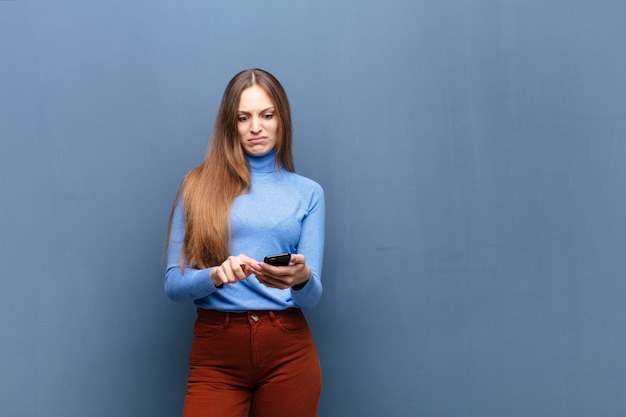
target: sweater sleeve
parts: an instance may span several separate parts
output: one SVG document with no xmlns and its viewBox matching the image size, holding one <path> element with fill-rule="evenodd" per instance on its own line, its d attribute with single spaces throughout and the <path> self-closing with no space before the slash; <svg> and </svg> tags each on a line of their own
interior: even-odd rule
<svg viewBox="0 0 626 417">
<path fill-rule="evenodd" d="M 182 202 L 178 200 L 175 207 L 171 227 L 168 245 L 167 262 L 165 277 L 165 292 L 173 301 L 194 300 L 207 296 L 217 290 L 210 277 L 211 268 L 202 270 L 186 267 L 183 272 L 180 267 L 180 259 L 184 237 L 185 227 L 184 212 L 182 206 Z"/>
<path fill-rule="evenodd" d="M 307 215 L 303 218 L 300 238 L 298 244 L 298 248 L 297 253 L 305 255 L 305 261 L 311 270 L 312 274 L 311 277 L 304 287 L 298 290 L 291 288 L 292 296 L 295 303 L 302 308 L 310 308 L 316 305 L 321 297 L 322 293 L 321 273 L 323 261 L 325 223 L 325 203 L 323 190 L 318 184 L 310 201 L 310 207 Z"/>
</svg>

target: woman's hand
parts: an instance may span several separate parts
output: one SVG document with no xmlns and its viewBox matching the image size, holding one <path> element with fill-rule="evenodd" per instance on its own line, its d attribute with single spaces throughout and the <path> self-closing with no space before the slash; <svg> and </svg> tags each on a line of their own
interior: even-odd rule
<svg viewBox="0 0 626 417">
<path fill-rule="evenodd" d="M 286 289 L 292 287 L 301 288 L 311 277 L 311 269 L 306 265 L 304 255 L 300 254 L 292 254 L 289 265 L 287 266 L 274 266 L 264 263 L 256 263 L 251 265 L 251 270 L 260 282 L 269 287 L 281 289 Z"/>
<path fill-rule="evenodd" d="M 217 288 L 227 284 L 231 284 L 244 279 L 253 273 L 250 265 L 257 264 L 257 261 L 245 255 L 241 254 L 237 256 L 230 256 L 219 266 L 212 269 L 210 273 L 210 278 Z"/>
</svg>

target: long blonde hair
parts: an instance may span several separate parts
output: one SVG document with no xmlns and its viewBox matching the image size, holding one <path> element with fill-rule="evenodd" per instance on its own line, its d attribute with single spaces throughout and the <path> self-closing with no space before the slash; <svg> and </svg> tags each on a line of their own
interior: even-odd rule
<svg viewBox="0 0 626 417">
<path fill-rule="evenodd" d="M 239 138 L 237 127 L 239 103 L 242 91 L 253 86 L 259 86 L 268 94 L 274 103 L 279 122 L 275 158 L 276 165 L 292 172 L 295 171 L 292 152 L 292 128 L 289 102 L 283 87 L 273 75 L 261 69 L 252 69 L 242 71 L 233 77 L 227 86 L 223 95 L 206 156 L 203 162 L 187 174 L 180 188 L 170 216 L 166 245 L 171 231 L 174 210 L 179 199 L 182 201 L 186 226 L 180 262 L 182 270 L 186 264 L 193 268 L 202 269 L 221 264 L 230 254 L 231 235 L 229 218 L 232 202 L 238 196 L 248 192 L 251 185 L 249 164 Z"/>
</svg>

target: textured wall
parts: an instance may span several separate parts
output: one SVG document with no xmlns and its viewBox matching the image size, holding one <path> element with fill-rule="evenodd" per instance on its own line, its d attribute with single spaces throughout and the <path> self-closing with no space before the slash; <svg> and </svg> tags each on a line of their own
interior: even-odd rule
<svg viewBox="0 0 626 417">
<path fill-rule="evenodd" d="M 303 1 L 299 2 L 18 0 L 0 2 L 0 265 L 0 416 L 57 416 L 72 417 L 175 416 L 181 409 L 194 310 L 191 304 L 174 304 L 163 295 L 161 253 L 170 207 L 183 174 L 201 161 L 223 89 L 237 70 L 256 66 L 270 70 L 283 82 L 293 105 L 297 170 L 324 185 L 327 201 L 327 240 L 323 300 L 307 314 L 317 340 L 325 377 L 320 416 L 378 417 L 623 416 L 626 412 L 626 260 L 626 117 L 626 3 L 604 0 Z"/>
</svg>

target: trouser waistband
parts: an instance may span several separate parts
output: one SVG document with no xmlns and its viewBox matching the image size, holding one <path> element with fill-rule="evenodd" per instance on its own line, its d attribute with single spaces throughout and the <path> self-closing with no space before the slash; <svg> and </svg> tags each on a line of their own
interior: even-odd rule
<svg viewBox="0 0 626 417">
<path fill-rule="evenodd" d="M 283 310 L 252 310 L 244 312 L 225 312 L 211 309 L 197 308 L 198 318 L 224 319 L 228 321 L 241 320 L 250 321 L 248 320 L 257 321 L 267 319 L 273 321 L 278 317 L 282 316 L 287 317 L 295 315 L 302 314 L 301 310 L 298 308 L 290 308 Z"/>
</svg>

